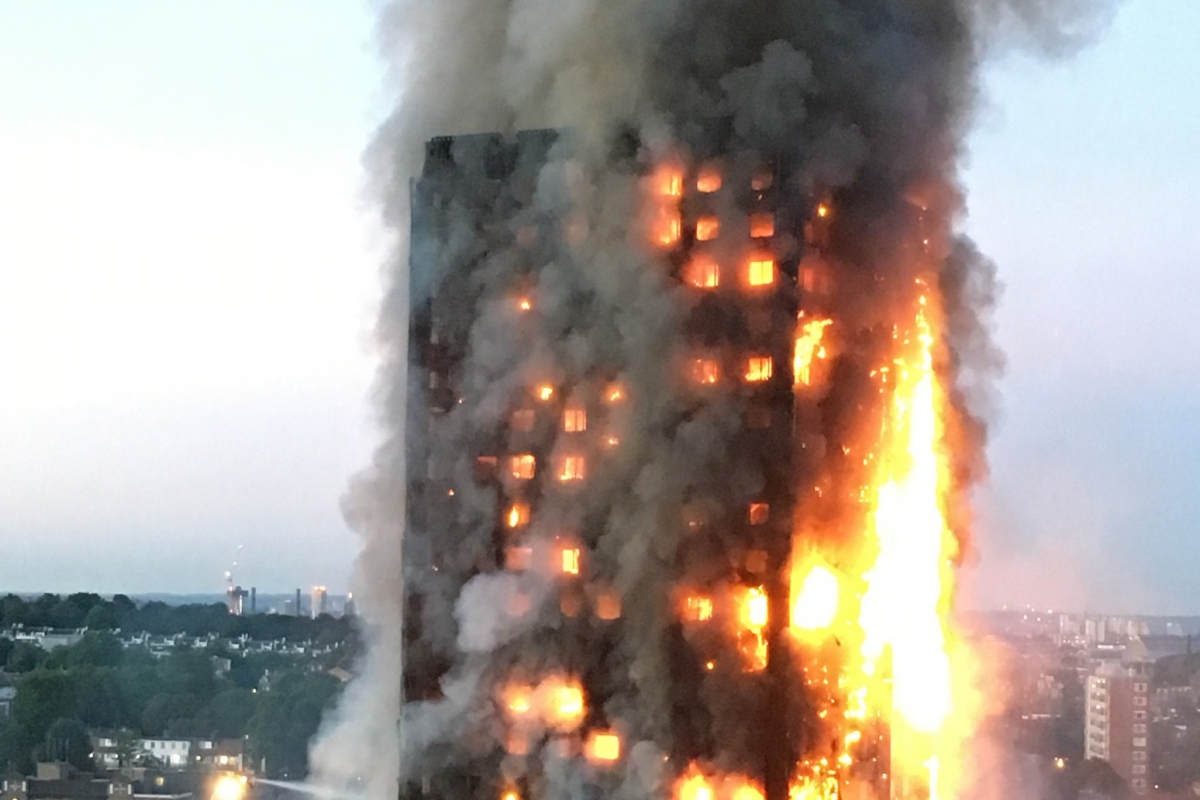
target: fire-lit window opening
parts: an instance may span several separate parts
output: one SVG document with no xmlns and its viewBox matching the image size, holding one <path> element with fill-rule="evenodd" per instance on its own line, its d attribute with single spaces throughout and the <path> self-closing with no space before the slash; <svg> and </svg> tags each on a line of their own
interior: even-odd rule
<svg viewBox="0 0 1200 800">
<path fill-rule="evenodd" d="M 819 203 L 816 210 L 816 215 L 820 218 L 824 219 L 830 217 L 831 209 L 826 203 Z"/>
<path fill-rule="evenodd" d="M 709 385 L 717 383 L 720 377 L 720 370 L 718 362 L 714 359 L 701 358 L 699 359 L 694 359 L 691 364 L 691 378 L 697 383 Z"/>
<path fill-rule="evenodd" d="M 541 384 L 535 390 L 535 396 L 540 400 L 544 402 L 551 400 L 554 395 L 554 387 L 549 384 Z"/>
<path fill-rule="evenodd" d="M 609 621 L 619 619 L 621 615 L 621 601 L 619 596 L 612 592 L 603 592 L 596 597 L 595 608 L 596 617 L 602 620 Z"/>
<path fill-rule="evenodd" d="M 529 505 L 523 502 L 516 502 L 511 505 L 506 513 L 505 522 L 509 528 L 519 528 L 529 523 Z"/>
<path fill-rule="evenodd" d="M 685 606 L 685 610 L 688 618 L 695 621 L 707 621 L 712 619 L 714 611 L 714 605 L 711 597 L 703 596 L 690 596 L 686 599 Z"/>
<path fill-rule="evenodd" d="M 508 547 L 505 551 L 505 568 L 510 571 L 519 572 L 527 571 L 530 567 L 532 562 L 532 548 L 521 546 Z"/>
<path fill-rule="evenodd" d="M 683 171 L 675 165 L 664 165 L 657 170 L 654 181 L 656 190 L 660 195 L 677 198 L 683 195 Z"/>
<path fill-rule="evenodd" d="M 578 481 L 585 479 L 586 463 L 584 456 L 576 454 L 563 457 L 559 477 L 561 481 Z"/>
<path fill-rule="evenodd" d="M 715 239 L 719 235 L 720 227 L 719 220 L 714 216 L 705 216 L 697 219 L 696 226 L 696 241 L 709 241 Z"/>
<path fill-rule="evenodd" d="M 563 431 L 573 433 L 586 431 L 587 427 L 587 417 L 586 410 L 578 408 L 572 408 L 564 411 L 563 416 Z"/>
<path fill-rule="evenodd" d="M 773 368 L 773 359 L 769 356 L 753 356 L 748 359 L 745 378 L 748 382 L 761 382 L 769 380 L 772 376 Z"/>
<path fill-rule="evenodd" d="M 513 455 L 510 459 L 510 473 L 514 479 L 523 480 L 528 480 L 533 478 L 536 470 L 536 458 L 531 453 Z"/>
<path fill-rule="evenodd" d="M 775 223 L 773 215 L 766 213 L 757 213 L 750 216 L 750 236 L 755 239 L 768 238 L 774 235 L 775 229 Z"/>
<path fill-rule="evenodd" d="M 659 213 L 656 223 L 653 240 L 662 246 L 667 247 L 675 245 L 681 237 L 682 231 L 682 221 L 678 212 L 662 208 Z"/>
<path fill-rule="evenodd" d="M 774 177 L 770 169 L 765 166 L 756 171 L 751 180 L 751 188 L 755 191 L 764 191 L 772 186 Z"/>
<path fill-rule="evenodd" d="M 604 393 L 605 401 L 610 404 L 616 404 L 622 402 L 625 397 L 625 391 L 620 385 L 615 383 L 609 385 Z"/>
<path fill-rule="evenodd" d="M 685 281 L 696 288 L 709 289 L 718 288 L 720 281 L 720 267 L 714 259 L 706 256 L 697 256 L 688 263 L 685 269 Z"/>
<path fill-rule="evenodd" d="M 747 280 L 749 285 L 753 287 L 765 286 L 774 283 L 775 277 L 775 259 L 766 255 L 756 255 L 749 260 Z"/>
<path fill-rule="evenodd" d="M 716 192 L 722 187 L 722 176 L 720 171 L 715 165 L 706 165 L 700 169 L 697 176 L 696 183 L 696 188 L 698 192 L 708 194 Z"/>
<path fill-rule="evenodd" d="M 580 571 L 581 556 L 581 552 L 579 548 L 563 548 L 560 553 L 560 569 L 563 574 L 574 575 L 578 575 Z"/>
<path fill-rule="evenodd" d="M 536 419 L 535 412 L 531 409 L 520 409 L 512 413 L 511 420 L 511 427 L 514 431 L 521 432 L 528 432 L 533 429 Z"/>
<path fill-rule="evenodd" d="M 748 520 L 750 525 L 761 525 L 766 523 L 769 519 L 770 509 L 769 504 L 760 502 L 749 504 L 748 513 Z"/>
<path fill-rule="evenodd" d="M 604 731 L 606 732 L 592 732 L 586 744 L 585 750 L 588 760 L 595 762 L 614 762 L 619 760 L 621 752 L 620 738 L 616 733 Z"/>
</svg>

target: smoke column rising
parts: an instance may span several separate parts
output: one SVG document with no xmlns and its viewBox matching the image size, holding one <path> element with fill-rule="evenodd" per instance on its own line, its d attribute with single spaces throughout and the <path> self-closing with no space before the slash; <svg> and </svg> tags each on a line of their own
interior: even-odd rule
<svg viewBox="0 0 1200 800">
<path fill-rule="evenodd" d="M 955 176 L 977 95 L 977 70 L 983 54 L 1016 41 L 1053 53 L 1070 50 L 1105 20 L 1107 4 L 1026 0 L 517 0 L 399 0 L 384 7 L 378 27 L 382 51 L 399 91 L 394 113 L 381 129 L 365 160 L 388 227 L 398 232 L 376 336 L 382 353 L 377 404 L 386 439 L 346 496 L 345 515 L 364 538 L 355 589 L 370 646 L 341 705 L 312 749 L 315 781 L 334 787 L 358 786 L 371 797 L 395 797 L 402 751 L 406 776 L 454 762 L 456 739 L 496 725 L 484 701 L 498 667 L 521 662 L 511 649 L 554 622 L 537 612 L 517 624 L 498 613 L 519 592 L 538 600 L 550 590 L 533 579 L 476 570 L 490 542 L 495 496 L 469 486 L 467 453 L 474 432 L 496 425 L 521 389 L 548 377 L 566 386 L 600 370 L 637 389 L 628 408 L 609 420 L 622 445 L 616 466 L 571 501 L 546 506 L 546 518 L 577 528 L 599 513 L 605 522 L 586 543 L 602 576 L 623 596 L 622 640 L 611 648 L 629 684 L 614 688 L 604 712 L 630 732 L 630 755 L 613 797 L 653 797 L 662 753 L 689 746 L 671 722 L 679 677 L 660 635 L 673 615 L 662 587 L 678 577 L 679 540 L 663 530 L 663 515 L 699 492 L 741 499 L 770 479 L 728 447 L 742 411 L 733 398 L 718 398 L 681 422 L 681 389 L 664 367 L 685 358 L 678 344 L 690 307 L 642 242 L 639 177 L 611 167 L 612 142 L 631 132 L 647 165 L 682 155 L 691 161 L 732 154 L 730 170 L 747 172 L 762 158 L 785 162 L 789 186 L 802 195 L 834 197 L 839 221 L 826 250 L 839 287 L 828 309 L 845 331 L 868 331 L 888 323 L 915 275 L 904 246 L 915 235 L 914 204 L 936 260 L 947 339 L 943 368 L 954 391 L 955 478 L 964 489 L 983 475 L 984 410 L 998 363 L 986 322 L 995 291 L 992 267 L 954 230 L 964 204 Z M 447 232 L 439 252 L 409 252 L 410 190 L 431 136 L 487 131 L 510 132 L 542 128 L 569 132 L 570 148 L 552 146 L 537 174 L 502 196 L 479 195 Z M 470 335 L 458 380 L 461 401 L 435 441 L 405 441 L 426 389 L 408 370 L 410 311 L 443 289 L 447 267 L 467 255 L 481 266 L 467 287 Z M 551 259 L 536 278 L 537 324 L 517 335 L 510 290 L 520 257 L 518 244 L 482 238 L 471 220 L 502 207 L 586 219 L 587 243 Z M 461 490 L 454 542 L 423 542 L 432 552 L 408 560 L 450 564 L 443 574 L 401 566 L 408 480 L 406 458 L 413 451 Z M 440 701 L 409 709 L 400 728 L 402 598 L 407 590 L 423 593 L 427 651 L 452 662 Z M 710 698 L 701 738 L 733 743 L 745 735 L 734 681 L 729 696 Z M 574 796 L 585 777 L 546 757 L 546 797 Z M 844 380 L 830 390 L 829 405 L 849 409 L 863 390 Z M 813 431 L 832 443 L 851 421 L 834 411 Z M 751 744 L 721 751 L 727 766 L 751 769 L 755 761 Z M 872 347 L 843 334 L 843 360 L 867 362 Z M 951 520 L 961 537 L 970 518 L 965 500 Z M 695 464 L 711 465 L 711 486 L 694 483 Z M 562 451 L 553 439 L 542 443 L 548 454 Z"/>
</svg>

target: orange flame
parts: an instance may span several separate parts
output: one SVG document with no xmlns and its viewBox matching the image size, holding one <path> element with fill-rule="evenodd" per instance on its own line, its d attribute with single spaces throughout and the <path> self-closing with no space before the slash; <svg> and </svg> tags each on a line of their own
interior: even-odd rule
<svg viewBox="0 0 1200 800">
<path fill-rule="evenodd" d="M 799 334 L 795 342 L 793 365 L 794 381 L 796 385 L 810 386 L 812 379 L 812 367 L 815 360 L 824 360 L 827 355 L 826 347 L 822 343 L 825 331 L 832 323 L 832 319 L 824 319 L 804 321 L 802 314 Z"/>
</svg>

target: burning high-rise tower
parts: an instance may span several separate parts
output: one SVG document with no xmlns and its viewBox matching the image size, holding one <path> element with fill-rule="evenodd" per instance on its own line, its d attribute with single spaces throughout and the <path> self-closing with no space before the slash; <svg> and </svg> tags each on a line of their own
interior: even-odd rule
<svg viewBox="0 0 1200 800">
<path fill-rule="evenodd" d="M 350 518 L 367 533 L 361 607 L 375 643 L 346 704 L 347 718 L 315 749 L 321 779 L 348 784 L 387 760 L 392 713 L 399 713 L 401 795 L 434 798 L 667 798 L 671 800 L 954 798 L 965 783 L 963 751 L 975 709 L 968 656 L 955 635 L 950 612 L 966 521 L 964 490 L 979 474 L 982 433 L 970 407 L 991 353 L 981 315 L 991 301 L 991 269 L 953 229 L 962 202 L 954 177 L 978 53 L 972 26 L 1004 9 L 1006 0 L 748 0 L 462 3 L 394 7 L 407 101 L 379 138 L 389 222 L 411 231 L 382 314 L 384 420 L 391 435 L 347 503 Z"/>
</svg>

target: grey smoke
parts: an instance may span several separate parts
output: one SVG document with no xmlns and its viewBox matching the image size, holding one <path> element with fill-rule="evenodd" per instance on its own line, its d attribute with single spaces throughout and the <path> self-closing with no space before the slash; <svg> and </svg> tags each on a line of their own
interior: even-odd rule
<svg viewBox="0 0 1200 800">
<path fill-rule="evenodd" d="M 615 797 L 651 797 L 672 732 L 669 717 L 675 678 L 661 634 L 672 615 L 660 588 L 671 579 L 681 540 L 663 516 L 699 495 L 753 496 L 764 476 L 727 447 L 740 415 L 734 399 L 720 397 L 683 421 L 671 367 L 686 356 L 675 343 L 688 302 L 636 240 L 630 213 L 640 199 L 637 177 L 609 172 L 607 155 L 615 133 L 634 129 L 652 162 L 683 142 L 700 159 L 727 147 L 796 159 L 794 178 L 808 190 L 844 191 L 846 223 L 859 234 L 841 250 L 840 278 L 848 298 L 837 311 L 849 324 L 866 326 L 887 317 L 889 301 L 876 276 L 907 280 L 895 243 L 907 225 L 913 186 L 921 190 L 946 265 L 941 274 L 962 423 L 980 447 L 964 454 L 958 472 L 965 486 L 983 474 L 983 426 L 998 358 L 990 342 L 987 311 L 996 294 L 992 267 L 952 232 L 964 204 L 954 176 L 976 99 L 980 58 L 1013 45 L 1053 54 L 1068 52 L 1102 26 L 1113 4 L 1080 0 L 724 0 L 394 0 L 381 13 L 378 39 L 396 88 L 395 109 L 366 154 L 366 168 L 385 222 L 396 234 L 377 331 L 381 355 L 377 400 L 385 440 L 345 498 L 346 516 L 364 539 L 354 588 L 370 644 L 357 676 L 311 752 L 316 781 L 341 788 L 361 779 L 370 797 L 394 797 L 405 753 L 404 774 L 455 762 L 455 748 L 484 751 L 495 742 L 461 741 L 473 731 L 496 730 L 489 691 L 499 667 L 521 661 L 513 643 L 553 615 L 513 623 L 497 611 L 520 588 L 511 576 L 470 575 L 487 558 L 494 496 L 472 485 L 468 456 L 479 432 L 499 424 L 515 395 L 539 379 L 562 385 L 602 367 L 636 391 L 610 422 L 621 443 L 615 467 L 571 502 L 549 502 L 533 533 L 544 542 L 589 514 L 612 509 L 590 546 L 595 569 L 624 597 L 624 635 L 616 648 L 629 679 L 604 711 L 634 733 Z M 434 252 L 409 252 L 410 180 L 420 173 L 424 142 L 434 135 L 544 128 L 570 131 L 570 149 L 555 150 L 529 185 L 447 210 L 448 227 Z M 477 298 L 462 324 L 472 332 L 456 386 L 462 401 L 425 441 L 404 438 L 428 388 L 407 370 L 409 310 L 442 288 L 446 265 L 475 260 L 471 279 L 453 289 Z M 541 212 L 584 213 L 590 234 L 575 252 L 550 259 L 530 289 L 539 309 L 537 325 L 520 336 L 507 291 L 518 255 L 502 234 L 480 234 L 478 212 L 508 203 L 532 220 Z M 418 589 L 424 597 L 422 657 L 456 664 L 443 685 L 444 699 L 400 709 L 402 596 Z M 428 458 L 431 479 L 456 486 L 457 517 L 443 537 L 411 530 L 402 562 L 409 453 Z M 546 758 L 546 796 L 578 796 L 582 786 L 578 763 Z M 712 728 L 730 740 L 742 734 L 736 703 L 714 704 Z M 697 463 L 714 465 L 713 486 L 691 484 Z M 754 755 L 736 750 L 727 753 L 728 767 L 746 767 Z"/>
</svg>

